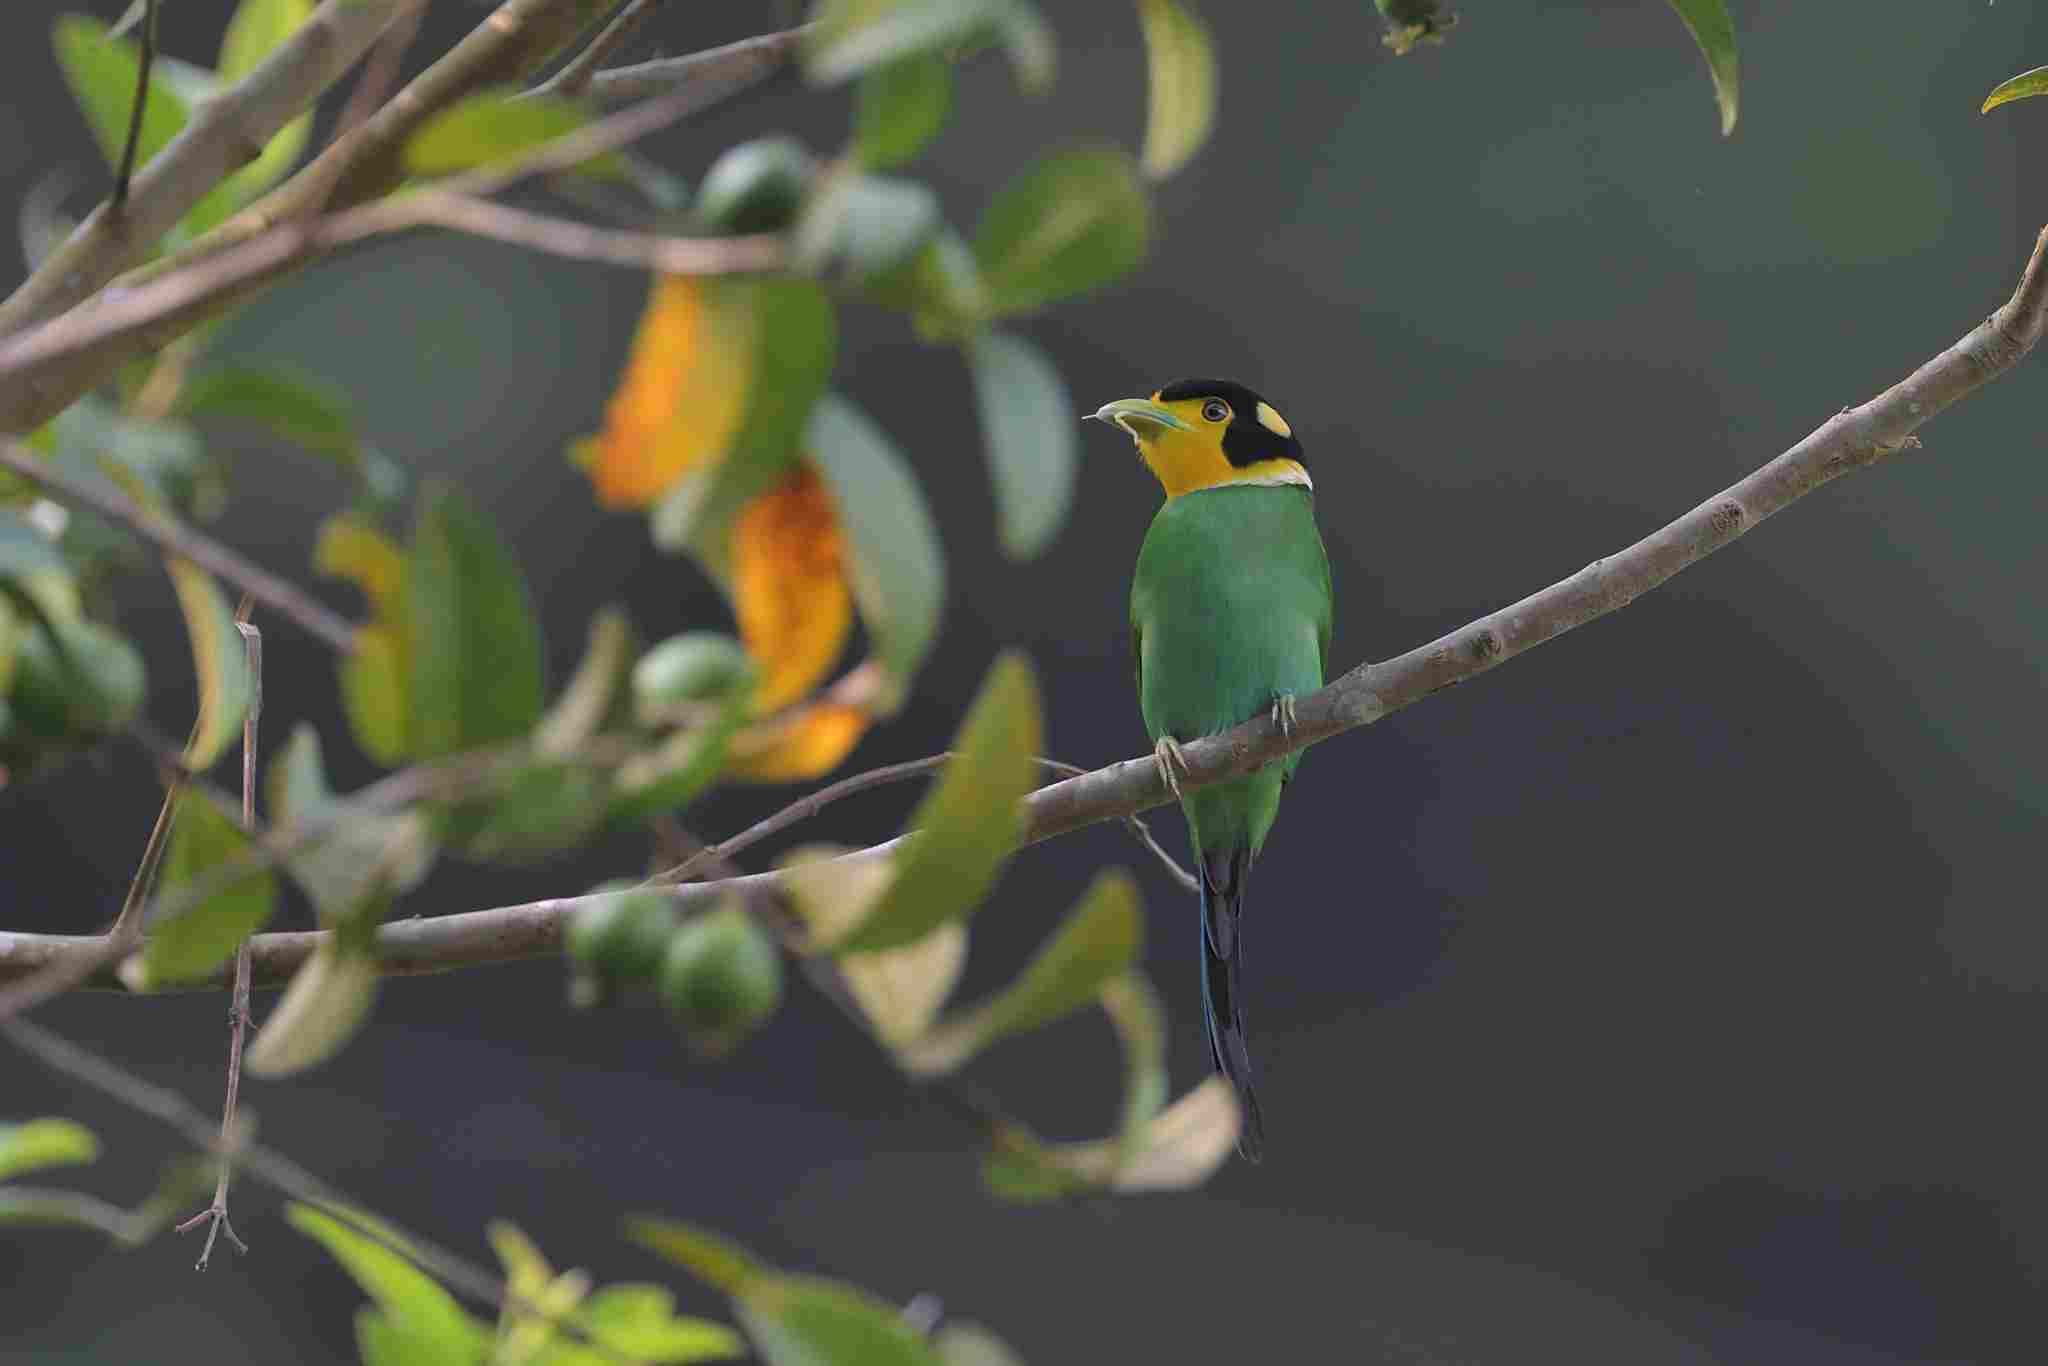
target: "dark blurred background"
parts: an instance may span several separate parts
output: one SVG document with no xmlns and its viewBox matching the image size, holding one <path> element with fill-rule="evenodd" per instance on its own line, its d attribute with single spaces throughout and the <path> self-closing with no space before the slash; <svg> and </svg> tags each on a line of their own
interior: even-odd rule
<svg viewBox="0 0 2048 1366">
<path fill-rule="evenodd" d="M 1009 1209 L 981 1194 L 969 1137 L 806 992 L 729 1065 L 691 1063 L 653 1009 L 571 1014 L 556 962 L 387 984 L 372 1027 L 335 1063 L 246 1093 L 265 1137 L 373 1207 L 482 1259 L 488 1217 L 520 1223 L 561 1266 L 680 1281 L 617 1236 L 620 1210 L 653 1210 L 720 1226 L 770 1258 L 989 1321 L 1033 1361 L 1896 1362 L 2041 1360 L 2048 1224 L 2038 1039 L 2048 1027 L 2048 929 L 2040 908 L 2043 439 L 2048 396 L 2039 359 L 1927 429 L 1925 449 L 1829 488 L 1624 613 L 1310 756 L 1256 877 L 1248 1007 L 1271 1125 L 1267 1163 L 1228 1166 L 1202 1191 L 1098 1206 Z M 1207 3 L 1224 61 L 1219 135 L 1158 197 L 1158 249 L 1120 286 L 1030 321 L 1084 409 L 1185 373 L 1233 375 L 1267 393 L 1306 441 L 1339 594 L 1338 665 L 1390 655 L 1571 572 L 1660 524 L 1919 364 L 2003 300 L 2047 211 L 2048 101 L 1977 115 L 1989 86 L 2048 57 L 2048 21 L 2025 3 L 1735 5 L 1744 70 L 1741 128 L 1723 142 L 1700 57 L 1665 3 L 1471 4 L 1447 46 L 1389 57 L 1370 6 Z M 513 541 L 541 601 L 556 679 L 573 667 L 591 611 L 621 599 L 649 638 L 723 620 L 720 601 L 686 563 L 654 554 L 640 518 L 600 514 L 562 447 L 597 424 L 642 302 L 644 279 L 444 235 L 394 242 L 324 266 L 246 310 L 222 346 L 290 358 L 347 386 L 377 444 L 416 470 L 460 477 Z M 920 347 L 896 317 L 849 313 L 838 381 L 903 443 L 939 512 L 952 575 L 942 645 L 909 711 L 862 742 L 854 768 L 940 749 L 996 648 L 1027 647 L 1047 683 L 1051 752 L 1091 766 L 1143 749 L 1126 656 L 1124 586 L 1158 491 L 1117 436 L 1092 430 L 1073 522 L 1040 562 L 1000 560 L 970 386 L 955 355 Z M 351 1361 L 355 1287 L 280 1220 L 278 1197 L 244 1181 L 232 1207 L 253 1251 L 197 1276 L 177 1239 L 120 1254 L 81 1233 L 0 1240 L 0 1361 Z M 1056 97 L 1026 106 L 998 61 L 968 71 L 954 125 L 922 164 L 963 224 L 1010 171 L 1063 137 L 1141 133 L 1144 57 L 1128 6 L 1052 3 L 1065 61 Z M 85 932 L 110 918 L 157 801 L 144 764 L 122 750 L 0 799 L 7 926 Z M 1023 855 L 976 924 L 971 992 L 1006 977 L 1101 864 L 1134 861 L 1151 903 L 1148 966 L 1170 1000 L 1177 1090 L 1202 1076 L 1191 905 L 1110 826 Z M 95 194 L 105 175 L 47 53 L 47 4 L 0 9 L 0 200 L 62 172 Z M 223 1000 L 74 997 L 39 1018 L 214 1110 L 224 1063 Z M 1112 1123 L 1118 1060 L 1094 1016 L 1000 1049 L 976 1075 L 1055 1136 L 1092 1136 Z M 245 442 L 221 536 L 303 582 L 312 529 L 343 491 L 306 458 Z M 164 1132 L 13 1057 L 0 1061 L 0 1113 L 71 1113 L 111 1142 L 80 1183 L 125 1202 L 147 1190 L 170 1143 Z M 732 141 L 781 129 L 836 147 L 850 101 L 786 82 L 649 145 L 691 181 Z M 645 844 L 626 839 L 523 873 L 445 864 L 408 909 L 433 914 L 571 892 L 643 865 Z M 310 717 L 346 786 L 372 772 L 344 739 L 328 654 L 280 622 L 268 629 L 269 740 Z M 191 707 L 173 598 L 157 576 L 134 576 L 123 602 L 153 662 L 156 724 L 181 732 Z M 790 5 L 669 6 L 627 55 L 681 52 L 778 26 Z M 841 806 L 799 834 L 859 842 L 894 833 L 916 795 L 899 787 Z M 792 794 L 737 788 L 688 813 L 706 837 L 733 833 Z M 168 50 L 209 60 L 226 3 L 167 5 Z M 482 5 L 435 4 L 412 68 L 483 17 Z"/>
</svg>

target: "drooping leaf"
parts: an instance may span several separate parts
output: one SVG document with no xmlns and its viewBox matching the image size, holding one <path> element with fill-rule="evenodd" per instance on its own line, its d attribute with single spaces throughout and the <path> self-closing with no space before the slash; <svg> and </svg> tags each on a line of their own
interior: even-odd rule
<svg viewBox="0 0 2048 1366">
<path fill-rule="evenodd" d="M 1024 338 L 1000 332 L 987 332 L 973 339 L 967 347 L 998 504 L 999 532 L 1005 552 L 1015 558 L 1032 558 L 1042 551 L 1062 526 L 1070 503 L 1077 461 L 1077 424 L 1068 391 L 1047 357 Z"/>
<path fill-rule="evenodd" d="M 1724 0 L 1671 0 L 1672 5 L 1697 42 L 1709 68 L 1720 113 L 1721 130 L 1724 136 L 1731 135 L 1737 122 L 1739 90 L 1735 29 Z"/>
<path fill-rule="evenodd" d="M 699 1279 L 729 1295 L 740 1295 L 769 1272 L 748 1251 L 727 1238 L 693 1224 L 647 1216 L 630 1216 L 626 1221 L 627 1236 L 652 1252 L 685 1268 Z"/>
<path fill-rule="evenodd" d="M 0 1123 L 0 1182 L 20 1174 L 52 1166 L 86 1164 L 97 1159 L 100 1143 L 89 1129 L 69 1119 L 49 1117 L 18 1123 Z"/>
<path fill-rule="evenodd" d="M 830 493 L 813 469 L 801 465 L 739 512 L 732 529 L 731 574 L 734 609 L 743 643 L 762 671 L 755 705 L 770 713 L 809 694 L 837 662 L 852 627 L 852 607 L 845 571 L 843 541 Z"/>
<path fill-rule="evenodd" d="M 1134 166 L 1126 154 L 1114 148 L 1086 147 L 1053 154 L 1025 170 L 1000 190 L 985 212 L 973 246 L 994 312 L 1001 314 L 1025 312 L 1110 282 L 1137 264 L 1144 257 L 1150 238 L 1150 207 Z"/>
<path fill-rule="evenodd" d="M 754 327 L 747 295 L 723 289 L 719 282 L 679 276 L 657 278 L 634 337 L 626 370 L 607 405 L 603 432 L 576 444 L 571 456 L 590 476 L 599 502 L 608 508 L 648 506 L 695 468 L 723 457 L 744 414 L 748 389 L 753 381 Z"/>
<path fill-rule="evenodd" d="M 798 706 L 737 733 L 732 738 L 724 776 L 732 780 L 753 783 L 793 783 L 817 777 L 840 766 L 875 719 L 871 707 L 835 701 L 828 697 Z"/>
<path fill-rule="evenodd" d="M 324 940 L 314 954 L 299 968 L 246 1053 L 243 1064 L 250 1075 L 269 1078 L 285 1077 L 310 1068 L 336 1055 L 366 1021 L 375 997 L 378 980 L 375 963 L 337 937 Z"/>
<path fill-rule="evenodd" d="M 1016 981 L 994 998 L 936 1026 L 925 1039 L 905 1051 L 905 1062 L 915 1073 L 928 1074 L 953 1070 L 979 1051 L 1005 1037 L 1039 1028 L 1094 1002 L 1107 984 L 1123 977 L 1140 953 L 1143 929 L 1136 882 L 1120 867 L 1101 874 Z"/>
<path fill-rule="evenodd" d="M 151 927 L 142 954 L 141 988 L 207 976 L 233 956 L 238 945 L 266 922 L 274 909 L 277 879 L 267 868 L 256 868 L 190 910 Z M 160 884 L 166 895 L 250 857 L 251 843 L 243 829 L 203 794 L 188 788 L 179 794 Z"/>
<path fill-rule="evenodd" d="M 588 112 L 575 102 L 552 95 L 521 94 L 515 87 L 505 87 L 472 94 L 429 119 L 405 144 L 403 158 L 407 171 L 417 175 L 446 175 L 498 163 L 527 154 L 542 145 L 577 131 L 591 121 Z M 577 173 L 604 179 L 622 179 L 628 174 L 622 158 L 609 152 L 575 168 Z"/>
<path fill-rule="evenodd" d="M 527 589 L 516 564 L 486 519 L 454 488 L 444 485 L 426 491 L 405 572 L 407 648 L 411 663 L 410 732 L 419 757 L 433 758 L 526 735 L 539 718 L 544 700 L 541 640 Z"/>
<path fill-rule="evenodd" d="M 1214 122 L 1217 94 L 1217 66 L 1208 27 L 1184 0 L 1137 0 L 1148 56 L 1148 116 L 1142 161 L 1146 175 L 1163 180 L 1181 168 L 1205 144 Z"/>
<path fill-rule="evenodd" d="M 813 10 L 813 22 L 805 36 L 804 63 L 808 76 L 816 83 L 832 83 L 911 56 L 940 51 L 973 36 L 977 30 L 999 21 L 1006 0 L 824 0 Z"/>
<path fill-rule="evenodd" d="M 284 366 L 235 364 L 212 368 L 188 381 L 181 390 L 174 411 L 192 418 L 227 418 L 256 423 L 310 451 L 327 457 L 351 472 L 359 471 L 363 452 L 346 396 L 327 382 Z"/>
<path fill-rule="evenodd" d="M 191 646 L 198 689 L 198 720 L 183 758 L 194 771 L 208 770 L 231 745 L 240 741 L 242 724 L 253 696 L 254 680 L 248 667 L 247 646 L 236 625 L 233 612 L 211 576 L 187 559 L 169 558 L 164 564 L 173 582 Z"/>
<path fill-rule="evenodd" d="M 909 162 L 941 131 L 951 110 L 953 81 L 950 65 L 938 55 L 925 52 L 874 68 L 861 78 L 856 95 L 853 135 L 854 150 L 863 165 L 872 170 L 886 170 Z"/>
<path fill-rule="evenodd" d="M 240 81 L 311 17 L 314 0 L 241 0 L 224 32 L 216 76 L 223 87 Z M 244 202 L 279 179 L 303 152 L 312 122 L 310 110 L 287 123 L 272 137 L 255 160 L 235 173 L 229 181 L 235 202 Z"/>
<path fill-rule="evenodd" d="M 366 902 L 385 889 L 398 896 L 418 885 L 430 868 L 435 848 L 423 813 L 406 812 L 342 815 L 334 832 L 289 855 L 285 866 L 313 902 L 323 924 L 332 926 L 364 912 Z M 268 809 L 273 826 L 279 830 L 304 829 L 335 820 L 343 804 L 328 785 L 318 733 L 303 721 L 295 727 L 286 746 L 272 759 L 266 778 Z"/>
<path fill-rule="evenodd" d="M 1200 1184 L 1216 1171 L 1234 1147 L 1242 1118 L 1228 1080 L 1212 1076 L 1158 1114 L 1133 1144 L 1119 1138 L 1072 1144 L 1047 1144 L 1014 1129 L 1002 1133 L 984 1163 L 984 1176 L 992 1192 L 1008 1200 L 1031 1201 L 1059 1198 L 1083 1191 L 1104 1189 L 1124 1193 L 1186 1189 Z"/>
<path fill-rule="evenodd" d="M 695 467 L 671 488 L 654 510 L 651 528 L 656 545 L 667 550 L 689 547 L 715 575 L 724 571 L 732 520 L 749 501 L 775 485 L 799 456 L 805 425 L 831 373 L 836 349 L 835 317 L 829 297 L 815 281 L 800 279 L 735 279 L 716 282 L 720 291 L 750 319 L 752 355 L 743 414 L 721 459 Z"/>
<path fill-rule="evenodd" d="M 397 1335 L 433 1353 L 431 1361 L 451 1363 L 482 1362 L 489 1340 L 488 1329 L 465 1313 L 446 1289 L 388 1243 L 404 1247 L 404 1241 L 365 1215 L 355 1217 L 386 1235 L 381 1242 L 325 1211 L 295 1202 L 286 1207 L 286 1217 L 294 1227 L 323 1246 L 379 1307 Z M 410 1356 L 399 1359 L 409 1362 L 421 1360 Z"/>
<path fill-rule="evenodd" d="M 911 819 L 912 835 L 895 857 L 895 877 L 865 918 L 828 946 L 833 953 L 872 952 L 911 945 L 946 922 L 964 917 L 977 906 L 1016 847 L 1022 830 L 1019 803 L 1033 785 L 1041 732 L 1037 685 L 1027 659 L 1007 651 L 993 665 L 952 746 L 954 755 Z"/>
<path fill-rule="evenodd" d="M 2021 73 L 2002 82 L 1992 89 L 1980 109 L 1980 113 L 1988 113 L 1991 109 L 2012 101 L 2048 94 L 2048 65 Z"/>
<path fill-rule="evenodd" d="M 844 537 L 850 587 L 877 658 L 889 674 L 896 695 L 883 701 L 885 711 L 907 689 L 934 637 L 945 592 L 943 558 L 931 514 L 916 479 L 882 430 L 850 402 L 833 393 L 819 400 L 808 429 L 807 446 L 833 498 Z"/>
<path fill-rule="evenodd" d="M 342 697 L 356 741 L 376 761 L 393 766 L 413 755 L 415 742 L 412 726 L 410 633 L 404 625 L 409 600 L 404 590 L 407 558 L 401 550 L 380 532 L 356 518 L 340 515 L 328 518 L 319 529 L 313 557 L 315 571 L 352 582 L 364 593 L 371 610 L 371 620 L 356 629 L 354 651 L 340 662 Z"/>
<path fill-rule="evenodd" d="M 893 950 L 848 955 L 840 961 L 841 974 L 878 1038 L 894 1050 L 909 1048 L 927 1033 L 964 967 L 969 939 L 967 927 L 958 921 L 945 923 L 920 940 Z M 827 943 L 843 936 L 866 918 L 894 875 L 892 863 L 883 857 L 831 862 L 849 850 L 833 846 L 807 846 L 793 851 L 778 863 L 784 871 L 783 888 L 814 942 Z"/>
</svg>

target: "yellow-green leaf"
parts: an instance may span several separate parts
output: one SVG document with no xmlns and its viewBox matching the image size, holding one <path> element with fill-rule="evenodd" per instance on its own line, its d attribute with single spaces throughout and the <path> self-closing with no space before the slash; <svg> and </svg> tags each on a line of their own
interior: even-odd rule
<svg viewBox="0 0 2048 1366">
<path fill-rule="evenodd" d="M 857 1363 L 861 1366 L 945 1366 L 927 1340 L 893 1307 L 851 1286 L 817 1277 L 776 1274 L 736 1298 L 734 1308 L 768 1366 L 835 1366 Z"/>
<path fill-rule="evenodd" d="M 743 1247 L 720 1235 L 695 1225 L 650 1216 L 632 1216 L 625 1222 L 628 1237 L 654 1253 L 689 1270 L 693 1275 L 729 1295 L 738 1295 L 768 1273 Z"/>
<path fill-rule="evenodd" d="M 287 1076 L 309 1068 L 337 1054 L 365 1021 L 373 1003 L 378 979 L 374 961 L 341 945 L 340 939 L 330 938 L 299 968 L 245 1056 L 244 1066 L 251 1075 L 269 1078 Z"/>
<path fill-rule="evenodd" d="M 240 81 L 311 17 L 313 0 L 241 0 L 223 36 L 217 75 L 222 86 Z M 237 171 L 229 180 L 235 202 L 245 202 L 280 178 L 304 150 L 311 127 L 311 110 L 285 124 L 269 141 L 255 161 Z"/>
<path fill-rule="evenodd" d="M 110 168 L 118 165 L 125 146 L 141 63 L 140 46 L 131 38 L 110 38 L 107 24 L 79 14 L 64 14 L 54 21 L 51 34 L 59 65 Z M 134 162 L 138 170 L 162 150 L 189 120 L 189 108 L 160 69 L 153 69 Z"/>
<path fill-rule="evenodd" d="M 1034 784 L 1042 724 L 1037 687 L 1029 661 L 1020 653 L 1004 652 L 991 669 L 952 746 L 954 755 L 911 819 L 912 834 L 895 858 L 896 876 L 866 917 L 828 948 L 835 953 L 872 952 L 911 945 L 947 922 L 964 917 L 981 902 L 1022 836 L 1021 800 Z"/>
<path fill-rule="evenodd" d="M 583 661 L 534 731 L 534 747 L 540 755 L 565 758 L 577 752 L 609 720 L 622 717 L 627 711 L 625 681 L 634 664 L 635 644 L 631 620 L 622 609 L 606 605 L 591 619 Z"/>
<path fill-rule="evenodd" d="M 241 727 L 251 701 L 253 679 L 248 667 L 247 647 L 235 623 L 233 611 L 210 575 L 188 560 L 173 558 L 165 560 L 185 622 L 192 651 L 198 690 L 198 720 L 184 755 L 186 764 L 197 772 L 210 768 L 230 746 L 241 739 Z"/>
<path fill-rule="evenodd" d="M 940 56 L 928 53 L 908 57 L 874 69 L 861 78 L 856 95 L 853 135 L 854 150 L 863 165 L 873 170 L 888 169 L 911 161 L 942 129 L 952 106 L 953 79 L 950 65 Z"/>
<path fill-rule="evenodd" d="M 1205 144 L 1214 122 L 1217 94 L 1217 65 L 1208 27 L 1184 0 L 1137 0 L 1148 53 L 1148 116 L 1142 161 L 1145 172 L 1156 180 L 1166 178 L 1181 168 Z"/>
<path fill-rule="evenodd" d="M 450 485 L 431 487 L 424 497 L 404 577 L 406 648 L 410 661 L 410 734 L 419 757 L 434 758 L 527 735 L 539 718 L 543 702 L 541 638 L 527 589 L 517 565 L 488 520 Z"/>
<path fill-rule="evenodd" d="M 974 249 L 993 310 L 1004 314 L 1028 311 L 1115 280 L 1144 258 L 1150 239 L 1150 206 L 1134 165 L 1121 150 L 1105 147 L 1085 147 L 1051 155 L 1023 171 L 1000 190 L 990 204 L 977 231 Z"/>
<path fill-rule="evenodd" d="M 93 1133 L 82 1125 L 65 1118 L 40 1118 L 17 1124 L 0 1123 L 0 1182 L 22 1173 L 52 1166 L 91 1163 L 99 1154 L 99 1142 Z"/>
<path fill-rule="evenodd" d="M 1121 1120 L 1116 1138 L 1118 1153 L 1115 1165 L 1120 1170 L 1143 1149 L 1148 1129 L 1165 1104 L 1169 1088 L 1164 1010 L 1152 985 L 1135 969 L 1105 983 L 1098 997 L 1119 1037 L 1124 1056 L 1126 1076 Z"/>
<path fill-rule="evenodd" d="M 141 988 L 206 976 L 233 956 L 237 946 L 266 922 L 274 909 L 277 879 L 269 869 L 257 867 L 182 914 L 151 927 L 143 950 Z M 203 794 L 188 788 L 180 793 L 162 875 L 162 889 L 166 896 L 203 878 L 212 878 L 222 867 L 247 860 L 252 844 L 242 828 Z"/>
<path fill-rule="evenodd" d="M 649 1284 L 627 1283 L 603 1288 L 588 1296 L 573 1318 L 591 1336 L 596 1348 L 558 1346 L 549 1366 L 600 1366 L 622 1355 L 632 1361 L 678 1366 L 696 1362 L 735 1359 L 745 1355 L 745 1344 L 736 1332 L 722 1324 L 673 1314 L 673 1296 L 666 1288 Z"/>
<path fill-rule="evenodd" d="M 926 1034 L 964 967 L 969 940 L 967 928 L 957 921 L 946 923 L 921 939 L 897 949 L 846 956 L 839 965 L 850 991 L 882 1042 L 894 1049 L 907 1048 Z M 831 942 L 864 920 L 893 877 L 892 862 L 879 856 L 836 862 L 830 861 L 850 851 L 838 846 L 804 846 L 781 859 L 784 890 L 815 942 Z"/>
<path fill-rule="evenodd" d="M 2048 66 L 2042 66 L 2022 73 L 2006 80 L 1992 89 L 1979 111 L 1985 113 L 2000 105 L 2017 100 L 2048 94 Z"/>
<path fill-rule="evenodd" d="M 1721 129 L 1724 136 L 1732 134 L 1737 120 L 1739 90 L 1735 29 L 1724 0 L 1670 0 L 1673 6 L 1697 42 L 1709 68 L 1720 113 Z"/>
<path fill-rule="evenodd" d="M 405 145 L 403 155 L 406 169 L 416 175 L 438 176 L 503 162 L 581 129 L 591 120 L 589 114 L 573 101 L 546 95 L 521 95 L 516 88 L 506 87 L 473 94 L 428 120 Z M 626 176 L 625 162 L 615 153 L 608 153 L 575 167 L 578 173 L 610 180 Z"/>
<path fill-rule="evenodd" d="M 304 1204 L 287 1205 L 286 1218 L 299 1231 L 321 1244 L 382 1310 L 395 1330 L 434 1354 L 429 1360 L 439 1363 L 480 1363 L 489 1340 L 486 1328 L 462 1310 L 451 1294 L 392 1245 L 403 1247 L 405 1242 L 369 1216 L 355 1215 L 361 1223 L 378 1229 L 384 1240 L 374 1238 L 329 1213 Z"/>
<path fill-rule="evenodd" d="M 1018 978 L 997 996 L 938 1025 L 926 1038 L 905 1050 L 905 1063 L 919 1075 L 949 1071 L 1000 1039 L 1047 1025 L 1094 1002 L 1110 983 L 1122 978 L 1141 952 L 1143 927 L 1136 882 L 1120 867 L 1101 874 Z"/>
</svg>

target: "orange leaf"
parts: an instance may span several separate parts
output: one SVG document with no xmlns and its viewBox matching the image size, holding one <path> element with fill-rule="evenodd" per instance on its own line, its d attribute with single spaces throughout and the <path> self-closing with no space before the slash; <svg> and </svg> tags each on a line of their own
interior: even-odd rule
<svg viewBox="0 0 2048 1366">
<path fill-rule="evenodd" d="M 571 456 L 591 476 L 599 502 L 613 508 L 646 507 L 694 467 L 722 456 L 737 427 L 745 403 L 752 370 L 751 335 L 744 312 L 723 307 L 717 284 L 687 277 L 659 276 L 637 330 L 624 375 L 608 404 L 603 433 L 576 443 Z"/>
<path fill-rule="evenodd" d="M 732 742 L 726 776 L 741 781 L 764 783 L 795 782 L 817 777 L 839 766 L 857 743 L 872 719 L 866 708 L 842 702 L 815 702 L 743 731 Z"/>
<path fill-rule="evenodd" d="M 735 613 L 742 642 L 763 670 L 756 703 L 764 711 L 775 711 L 809 694 L 840 657 L 852 623 L 851 598 L 845 575 L 842 538 L 829 492 L 814 470 L 800 465 L 775 488 L 750 502 L 735 519 L 732 535 L 732 579 Z"/>
</svg>

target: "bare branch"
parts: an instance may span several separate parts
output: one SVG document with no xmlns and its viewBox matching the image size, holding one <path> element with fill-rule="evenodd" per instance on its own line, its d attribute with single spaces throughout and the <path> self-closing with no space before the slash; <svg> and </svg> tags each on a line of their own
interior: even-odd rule
<svg viewBox="0 0 2048 1366">
<path fill-rule="evenodd" d="M 740 87 L 706 82 L 621 111 L 509 162 L 449 178 L 430 189 L 378 201 L 310 223 L 292 220 L 169 272 L 155 272 L 129 286 L 119 281 L 89 307 L 77 309 L 0 344 L 0 428 L 28 429 L 78 396 L 75 382 L 93 383 L 128 354 L 164 343 L 279 278 L 285 271 L 327 252 L 381 234 L 434 224 L 444 218 L 493 227 L 532 228 L 534 215 L 522 219 L 511 211 L 481 219 L 458 201 L 496 193 L 529 178 L 569 168 L 611 152 L 721 101 Z M 744 272 L 767 268 L 781 260 L 771 238 L 721 238 L 684 248 L 674 239 L 637 239 L 650 257 L 698 267 L 692 273 Z M 536 244 L 555 240 L 544 231 L 530 234 Z"/>
<path fill-rule="evenodd" d="M 782 71 L 794 57 L 808 26 L 753 37 L 698 53 L 595 72 L 584 94 L 589 98 L 608 103 L 621 104 L 655 96 L 682 85 L 715 80 L 722 84 L 737 81 L 749 86 Z M 547 93 L 547 86 L 537 88 L 533 94 Z"/>
<path fill-rule="evenodd" d="M 324 0 L 312 17 L 242 80 L 203 104 L 177 136 L 137 174 L 125 201 L 111 199 L 97 207 L 0 308 L 0 337 L 76 306 L 137 259 L 211 189 L 257 156 L 270 138 L 307 108 L 353 64 L 377 37 L 403 0 Z M 0 430 L 27 431 L 70 402 L 68 397 L 39 418 L 17 421 L 12 399 L 0 404 Z"/>
<path fill-rule="evenodd" d="M 351 624 L 292 584 L 251 563 L 229 549 L 163 515 L 142 508 L 117 488 L 92 484 L 59 470 L 22 445 L 0 438 L 0 466 L 63 501 L 86 508 L 123 525 L 158 547 L 165 554 L 185 558 L 241 589 L 339 651 L 349 654 L 355 647 Z"/>
<path fill-rule="evenodd" d="M 419 224 L 430 225 L 501 241 L 564 258 L 683 275 L 695 275 L 774 270 L 783 263 L 784 254 L 779 237 L 769 236 L 723 239 L 694 239 L 604 228 L 509 207 L 489 200 L 425 189 L 402 201 Z"/>
<path fill-rule="evenodd" d="M 126 203 L 139 147 L 158 41 L 158 23 L 160 8 L 158 0 L 143 0 L 144 10 L 141 31 L 137 84 L 131 103 L 129 123 L 110 200 L 118 207 Z"/>
<path fill-rule="evenodd" d="M 1617 610 L 1825 483 L 1913 445 L 1913 432 L 1933 416 L 2010 370 L 2037 345 L 2048 322 L 2048 230 L 2043 231 L 2012 297 L 1987 319 L 1903 380 L 1862 405 L 1844 410 L 1769 463 L 1645 538 L 1565 579 L 1396 658 L 1358 666 L 1298 703 L 1293 727 L 1286 733 L 1267 715 L 1183 746 L 1188 768 L 1179 781 L 1188 789 L 1231 779 L 1316 741 L 1366 725 L 1579 626 Z M 387 974 L 418 974 L 559 952 L 567 921 L 589 898 L 575 897 L 384 925 L 377 948 Z M 1163 805 L 1170 799 L 1151 755 L 1116 763 L 1036 790 L 1023 800 L 1026 844 Z M 0 933 L 0 984 L 99 940 Z M 252 941 L 257 983 L 276 986 L 315 951 L 324 934 L 265 934 Z M 664 889 L 682 907 L 699 907 L 731 890 L 773 886 L 781 874 L 766 873 Z M 900 841 L 894 840 L 841 856 L 849 865 L 889 857 Z M 87 985 L 112 985 L 98 974 Z"/>
</svg>

